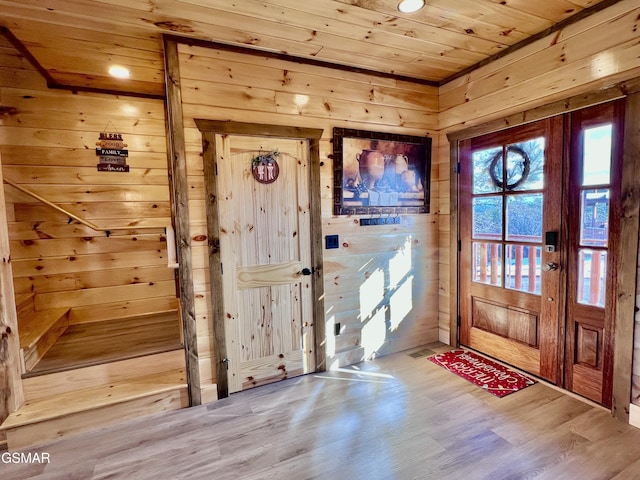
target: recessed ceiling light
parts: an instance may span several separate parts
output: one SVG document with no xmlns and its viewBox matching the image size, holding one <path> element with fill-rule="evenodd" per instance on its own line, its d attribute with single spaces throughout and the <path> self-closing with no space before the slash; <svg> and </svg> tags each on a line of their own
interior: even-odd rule
<svg viewBox="0 0 640 480">
<path fill-rule="evenodd" d="M 419 10 L 424 7 L 426 1 L 422 0 L 401 0 L 397 7 L 400 12 L 407 13 L 411 13 Z"/>
<path fill-rule="evenodd" d="M 114 77 L 124 79 L 129 78 L 130 74 L 130 72 L 127 68 L 122 66 L 114 65 L 109 68 L 109 74 Z"/>
</svg>

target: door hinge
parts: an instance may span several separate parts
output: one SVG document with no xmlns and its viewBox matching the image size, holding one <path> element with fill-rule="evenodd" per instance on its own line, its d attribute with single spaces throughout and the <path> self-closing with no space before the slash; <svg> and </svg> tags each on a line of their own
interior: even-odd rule
<svg viewBox="0 0 640 480">
<path fill-rule="evenodd" d="M 223 265 L 221 262 L 221 276 L 224 272 L 223 271 Z"/>
<path fill-rule="evenodd" d="M 456 168 L 456 173 L 460 174 L 461 172 L 461 164 L 462 163 L 458 162 Z"/>
<path fill-rule="evenodd" d="M 461 252 L 461 240 L 457 240 L 457 251 L 460 252 Z"/>
<path fill-rule="evenodd" d="M 457 327 L 460 327 L 461 325 L 461 316 L 459 315 L 457 315 Z"/>
<path fill-rule="evenodd" d="M 213 164 L 215 165 L 215 174 L 217 177 L 218 173 L 218 165 L 217 163 Z"/>
</svg>

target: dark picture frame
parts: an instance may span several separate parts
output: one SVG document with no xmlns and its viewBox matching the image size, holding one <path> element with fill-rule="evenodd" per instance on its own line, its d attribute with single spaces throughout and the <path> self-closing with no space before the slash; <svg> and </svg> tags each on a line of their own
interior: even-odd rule
<svg viewBox="0 0 640 480">
<path fill-rule="evenodd" d="M 333 131 L 334 195 L 334 215 L 410 214 L 429 213 L 430 209 L 431 157 L 432 138 L 424 137 L 340 128 L 335 127 Z"/>
</svg>

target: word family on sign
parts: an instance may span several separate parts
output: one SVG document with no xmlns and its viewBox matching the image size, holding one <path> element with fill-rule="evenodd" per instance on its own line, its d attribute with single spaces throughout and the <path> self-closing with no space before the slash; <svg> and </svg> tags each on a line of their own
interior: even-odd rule
<svg viewBox="0 0 640 480">
<path fill-rule="evenodd" d="M 99 162 L 97 166 L 98 171 L 113 172 L 129 172 L 129 166 L 126 162 L 128 155 L 127 145 L 124 141 L 122 135 L 118 133 L 100 132 L 96 150 L 96 154 L 99 158 Z"/>
</svg>

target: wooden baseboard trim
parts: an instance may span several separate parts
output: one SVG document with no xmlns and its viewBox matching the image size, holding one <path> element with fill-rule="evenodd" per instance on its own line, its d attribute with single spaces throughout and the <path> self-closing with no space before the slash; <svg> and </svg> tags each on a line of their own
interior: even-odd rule
<svg viewBox="0 0 640 480">
<path fill-rule="evenodd" d="M 203 404 L 214 402 L 218 400 L 217 384 L 213 383 L 215 384 L 205 385 L 201 386 L 201 400 Z"/>
</svg>

